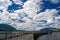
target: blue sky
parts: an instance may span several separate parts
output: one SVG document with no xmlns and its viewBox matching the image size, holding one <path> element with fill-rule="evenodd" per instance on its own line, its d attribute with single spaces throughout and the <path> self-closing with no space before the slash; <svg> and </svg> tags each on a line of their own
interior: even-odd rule
<svg viewBox="0 0 60 40">
<path fill-rule="evenodd" d="M 60 15 L 60 0 L 55 1 L 55 0 L 43 0 L 42 2 L 41 0 L 34 0 L 32 1 L 32 0 L 31 1 L 30 0 L 10 0 L 5 2 L 5 0 L 4 1 L 0 1 L 0 3 L 2 3 L 0 4 L 0 13 L 2 13 L 2 14 L 0 14 L 1 15 L 0 18 L 1 20 L 0 20 L 0 23 L 5 23 L 10 25 L 19 30 L 22 29 L 23 30 L 23 29 L 30 30 L 32 29 L 33 30 L 33 29 L 35 30 L 34 28 L 36 28 L 37 31 L 39 28 L 38 27 L 40 27 L 39 25 L 40 25 L 39 22 L 46 23 L 48 25 L 48 24 L 51 24 L 53 22 L 53 16 L 52 15 L 57 14 L 58 17 L 56 17 L 54 16 L 56 20 L 59 19 L 60 20 L 60 16 L 59 15 Z M 24 28 L 23 26 L 25 26 Z M 3 4 L 1 5 L 1 4 Z M 2 17 L 2 16 L 4 16 Z M 35 22 L 37 22 L 35 23 Z M 32 26 L 30 27 L 30 26 Z M 36 27 L 36 26 L 38 26 Z M 29 28 L 27 29 L 27 28 Z M 32 28 L 30 29 L 30 28 Z M 11 13 L 11 14 L 10 14 Z M 47 16 L 46 15 L 47 15 Z M 42 25 L 43 25 L 43 24 Z"/>
<path fill-rule="evenodd" d="M 60 3 L 54 4 L 50 3 L 52 2 L 46 1 L 43 0 L 44 4 L 42 4 L 43 8 L 41 11 L 42 12 L 46 10 L 47 9 L 55 9 L 60 10 L 60 8 L 58 8 L 60 5 Z M 13 12 L 16 10 L 21 9 L 23 9 L 22 5 L 19 5 L 15 4 L 13 0 L 11 0 L 12 4 L 9 6 L 7 10 L 10 12 Z M 26 2 L 28 0 L 21 0 L 22 2 Z M 11 11 L 11 10 L 12 10 L 13 11 Z"/>
<path fill-rule="evenodd" d="M 42 2 L 44 2 L 44 4 L 42 4 L 43 7 L 41 11 L 39 12 L 42 12 L 46 10 L 47 9 L 55 9 L 60 10 L 60 8 L 58 8 L 60 5 L 60 3 L 54 4 L 51 3 L 51 2 L 43 0 Z M 21 9 L 23 9 L 22 5 L 15 4 L 13 0 L 10 0 L 12 3 L 10 6 L 9 5 L 7 10 L 12 13 L 13 12 L 16 10 Z M 28 0 L 19 0 L 22 1 L 24 3 Z M 1 12 L 3 11 L 1 10 L 0 10 Z"/>
<path fill-rule="evenodd" d="M 12 13 L 13 12 L 16 10 L 24 8 L 21 6 L 23 5 L 18 5 L 14 3 L 10 5 L 7 10 Z M 12 10 L 12 11 L 11 12 L 11 10 Z"/>
<path fill-rule="evenodd" d="M 23 9 L 22 5 L 15 4 L 13 0 L 10 0 L 12 3 L 8 8 L 7 10 L 12 13 L 13 12 L 16 10 L 21 9 Z M 24 3 L 28 0 L 20 0 Z M 11 12 L 11 10 L 12 10 L 12 11 Z"/>
</svg>

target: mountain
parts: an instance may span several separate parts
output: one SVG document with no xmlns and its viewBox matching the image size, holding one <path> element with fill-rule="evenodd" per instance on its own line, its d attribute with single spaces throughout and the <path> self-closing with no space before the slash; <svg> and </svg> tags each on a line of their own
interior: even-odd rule
<svg viewBox="0 0 60 40">
<path fill-rule="evenodd" d="M 60 31 L 60 29 L 54 28 L 43 28 L 43 29 L 36 31 L 38 30 L 34 31 L 36 30 L 31 31 L 25 30 L 19 30 L 17 31 L 24 32 L 32 32 L 37 33 L 35 32 L 45 33 L 52 32 L 56 32 Z"/>
<path fill-rule="evenodd" d="M 16 31 L 16 29 L 9 25 L 5 24 L 0 24 L 0 31 Z"/>
</svg>

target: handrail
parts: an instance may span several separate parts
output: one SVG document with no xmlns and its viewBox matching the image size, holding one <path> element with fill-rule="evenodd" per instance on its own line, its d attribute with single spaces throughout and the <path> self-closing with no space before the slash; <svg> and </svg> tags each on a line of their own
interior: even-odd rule
<svg viewBox="0 0 60 40">
<path fill-rule="evenodd" d="M 12 38 L 20 36 L 27 35 L 27 33 L 19 32 L 0 32 L 0 40 L 2 39 L 6 39 L 5 40 L 9 38 Z"/>
</svg>

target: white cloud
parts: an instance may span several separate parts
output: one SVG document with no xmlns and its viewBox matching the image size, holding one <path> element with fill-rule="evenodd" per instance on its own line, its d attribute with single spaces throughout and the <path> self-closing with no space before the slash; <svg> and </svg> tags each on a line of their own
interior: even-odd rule
<svg viewBox="0 0 60 40">
<path fill-rule="evenodd" d="M 44 1 L 49 1 L 51 3 L 56 4 L 60 2 L 60 0 L 46 0 Z"/>
<path fill-rule="evenodd" d="M 54 18 L 53 14 L 54 16 L 58 11 L 55 9 L 48 10 L 48 8 L 46 11 L 36 15 L 33 19 L 35 21 L 47 20 L 49 22 L 47 23 L 52 23 L 53 21 L 53 16 Z"/>
<path fill-rule="evenodd" d="M 17 27 L 17 30 L 22 30 L 31 31 L 35 31 L 45 28 L 47 28 L 51 27 L 46 24 L 42 24 L 39 22 L 29 21 L 31 22 L 26 22 L 20 25 L 17 25 L 20 27 Z"/>
<path fill-rule="evenodd" d="M 13 0 L 15 4 L 22 5 L 23 5 L 23 2 L 20 0 Z"/>
<path fill-rule="evenodd" d="M 30 16 L 27 16 L 31 18 L 34 16 L 41 10 L 41 4 L 44 3 L 40 1 L 42 0 L 28 0 L 28 1 L 24 3 L 23 8 L 25 9 L 23 9 L 25 13 L 26 13 Z"/>
<path fill-rule="evenodd" d="M 2 9 L 4 9 L 2 13 L 0 13 L 0 23 L 3 23 L 8 24 L 12 26 L 18 30 L 32 30 L 30 31 L 35 30 L 39 30 L 43 28 L 47 28 L 50 27 L 49 23 L 52 23 L 54 21 L 52 17 L 55 17 L 53 15 L 59 11 L 55 9 L 54 9 L 48 10 L 50 9 L 46 9 L 45 12 L 41 12 L 38 14 L 36 13 L 38 12 L 43 9 L 40 7 L 42 7 L 41 3 L 42 4 L 44 3 L 40 1 L 42 0 L 28 0 L 28 1 L 24 3 L 23 8 L 24 9 L 20 9 L 13 12 L 15 13 L 10 13 L 7 11 L 6 10 L 9 5 L 11 5 L 11 2 L 8 0 L 9 1 L 2 0 L 4 1 L 0 1 L 1 5 L 0 3 L 0 10 L 2 6 Z M 18 0 L 12 0 L 15 2 L 13 3 L 20 4 L 22 5 L 23 3 L 20 1 Z M 46 24 L 39 22 L 37 22 L 41 20 L 47 20 L 48 21 L 47 24 Z M 21 19 L 26 22 L 23 23 L 19 22 L 20 18 Z M 8 2 L 9 2 L 9 3 L 8 4 Z M 60 18 L 60 17 L 59 16 L 59 18 Z"/>
<path fill-rule="evenodd" d="M 60 0 L 50 0 L 51 3 L 56 4 L 60 2 Z"/>
<path fill-rule="evenodd" d="M 12 13 L 13 14 L 9 14 L 9 17 L 13 20 L 18 20 L 19 18 L 18 14 Z"/>
<path fill-rule="evenodd" d="M 7 9 L 8 6 L 12 4 L 13 3 L 9 0 L 0 0 L 0 10 L 3 9 Z"/>
<path fill-rule="evenodd" d="M 56 17 L 55 16 L 55 21 L 53 25 L 51 26 L 54 28 L 60 29 L 60 16 Z"/>
</svg>

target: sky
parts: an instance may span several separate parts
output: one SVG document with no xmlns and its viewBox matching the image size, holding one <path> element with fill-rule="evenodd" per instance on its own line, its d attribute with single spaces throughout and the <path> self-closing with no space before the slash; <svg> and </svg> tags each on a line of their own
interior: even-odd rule
<svg viewBox="0 0 60 40">
<path fill-rule="evenodd" d="M 60 27 L 60 22 L 59 24 L 60 20 L 60 0 L 0 0 L 0 24 L 7 24 L 13 26 L 11 27 L 18 29 L 16 30 L 20 30 L 33 31 L 40 30 L 40 29 L 52 27 L 55 28 L 59 28 L 60 29 L 59 25 Z"/>
</svg>

